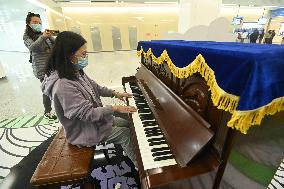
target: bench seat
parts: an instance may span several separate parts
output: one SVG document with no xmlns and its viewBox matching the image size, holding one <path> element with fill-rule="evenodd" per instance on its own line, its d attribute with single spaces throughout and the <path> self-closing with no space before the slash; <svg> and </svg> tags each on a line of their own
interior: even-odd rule
<svg viewBox="0 0 284 189">
<path fill-rule="evenodd" d="M 33 185 L 38 186 L 44 185 L 67 184 L 86 182 L 88 178 L 94 154 L 94 148 L 89 148 L 85 147 L 81 148 L 70 144 L 66 140 L 63 128 L 62 127 L 55 137 L 42 158 L 37 167 L 30 181 Z"/>
</svg>

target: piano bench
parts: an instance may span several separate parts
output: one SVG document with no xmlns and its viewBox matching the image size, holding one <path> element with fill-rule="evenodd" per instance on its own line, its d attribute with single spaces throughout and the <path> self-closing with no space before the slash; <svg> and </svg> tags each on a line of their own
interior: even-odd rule
<svg viewBox="0 0 284 189">
<path fill-rule="evenodd" d="M 63 128 L 61 128 L 59 132 L 58 132 L 39 163 L 30 181 L 34 185 L 40 188 L 60 188 L 60 185 L 64 185 L 73 184 L 79 183 L 83 185 L 85 189 L 88 188 L 93 188 L 93 184 L 88 182 L 89 174 L 94 154 L 94 148 L 89 148 L 85 147 L 81 148 L 70 144 L 66 140 Z"/>
</svg>

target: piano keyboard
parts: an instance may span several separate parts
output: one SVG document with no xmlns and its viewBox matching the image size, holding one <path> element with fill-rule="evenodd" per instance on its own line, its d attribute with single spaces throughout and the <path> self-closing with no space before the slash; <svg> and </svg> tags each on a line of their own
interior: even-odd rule
<svg viewBox="0 0 284 189">
<path fill-rule="evenodd" d="M 271 181 L 271 182 L 268 187 L 270 189 L 284 189 L 284 159 L 283 159 L 281 164 L 280 165 L 273 178 Z"/>
<path fill-rule="evenodd" d="M 169 147 L 163 135 L 162 131 L 158 125 L 152 112 L 148 104 L 139 88 L 135 83 L 131 82 L 125 84 L 126 92 L 133 94 L 133 98 L 129 98 L 129 105 L 135 107 L 139 110 L 131 115 L 132 117 L 134 125 L 138 143 L 143 164 L 145 170 L 173 165 L 177 164 Z"/>
</svg>

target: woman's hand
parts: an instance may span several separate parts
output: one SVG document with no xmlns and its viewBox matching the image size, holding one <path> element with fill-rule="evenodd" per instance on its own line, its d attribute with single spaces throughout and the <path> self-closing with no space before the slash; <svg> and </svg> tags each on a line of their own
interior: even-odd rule
<svg viewBox="0 0 284 189">
<path fill-rule="evenodd" d="M 138 110 L 134 107 L 132 106 L 128 106 L 114 105 L 116 106 L 112 106 L 113 110 L 113 111 L 123 113 L 133 113 L 137 111 Z"/>
<path fill-rule="evenodd" d="M 123 101 L 125 101 L 124 97 L 125 98 L 130 98 L 134 95 L 127 93 L 123 92 L 125 93 L 114 92 L 114 97 L 115 97 Z"/>
<path fill-rule="evenodd" d="M 42 35 L 43 35 L 44 38 L 48 38 L 51 37 L 51 32 L 50 32 L 46 30 L 45 30 Z"/>
</svg>

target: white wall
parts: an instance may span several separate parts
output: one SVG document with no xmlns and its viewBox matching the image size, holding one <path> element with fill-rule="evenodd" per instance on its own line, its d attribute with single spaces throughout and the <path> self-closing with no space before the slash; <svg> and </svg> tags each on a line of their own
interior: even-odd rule
<svg viewBox="0 0 284 189">
<path fill-rule="evenodd" d="M 222 3 L 222 0 L 189 0 L 180 0 L 179 24 L 179 33 L 183 33 L 194 26 L 201 25 L 208 25 L 214 20 L 220 16 L 220 7 Z"/>
<path fill-rule="evenodd" d="M 32 12 L 40 14 L 42 19 L 43 24 L 43 28 L 48 27 L 48 22 L 45 13 L 44 9 L 38 7 L 26 1 L 8 0 L 10 1 L 5 1 L 5 5 L 0 5 L 3 12 L 5 12 L 6 13 L 1 16 L 0 23 L 0 50 L 28 52 L 28 49 L 24 46 L 23 39 L 23 34 L 26 26 L 25 22 L 26 16 L 28 12 Z"/>
</svg>

